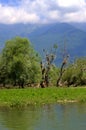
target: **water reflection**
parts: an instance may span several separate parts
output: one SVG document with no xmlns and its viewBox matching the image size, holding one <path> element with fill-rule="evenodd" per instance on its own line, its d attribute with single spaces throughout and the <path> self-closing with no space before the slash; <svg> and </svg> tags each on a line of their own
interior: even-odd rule
<svg viewBox="0 0 86 130">
<path fill-rule="evenodd" d="M 46 105 L 38 107 L 36 106 L 29 106 L 28 108 L 20 109 L 11 109 L 3 108 L 5 109 L 0 109 L 0 130 L 77 130 L 75 129 L 82 130 L 86 130 L 86 104 L 76 104 L 72 103 L 74 104 L 66 104 L 50 105 Z"/>
<path fill-rule="evenodd" d="M 36 113 L 38 113 L 35 109 L 35 108 L 31 106 L 30 108 L 26 109 L 4 109 L 0 111 L 0 124 L 7 128 L 9 129 L 7 130 L 34 130 L 33 127 L 35 124 L 37 120 L 39 115 Z"/>
</svg>

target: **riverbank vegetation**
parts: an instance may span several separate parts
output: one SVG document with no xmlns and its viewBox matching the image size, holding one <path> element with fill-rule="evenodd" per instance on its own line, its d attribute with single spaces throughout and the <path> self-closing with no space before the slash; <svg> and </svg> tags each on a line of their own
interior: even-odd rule
<svg viewBox="0 0 86 130">
<path fill-rule="evenodd" d="M 54 86 L 58 87 L 61 86 L 61 87 L 65 86 L 69 87 L 72 86 L 77 87 L 82 85 L 86 85 L 86 57 L 76 59 L 76 60 L 71 63 L 69 61 L 69 55 L 64 52 L 63 60 L 62 61 L 61 66 L 57 67 L 54 62 L 58 55 L 57 54 L 58 46 L 56 45 L 53 46 L 50 51 L 48 50 L 43 49 L 44 55 L 44 57 L 41 57 L 34 49 L 32 45 L 28 39 L 19 37 L 16 37 L 12 39 L 7 41 L 5 46 L 2 51 L 0 55 L 0 87 L 9 88 L 16 88 L 16 87 L 20 88 L 29 87 L 40 87 L 42 88 Z"/>
<path fill-rule="evenodd" d="M 34 88 L 22 89 L 8 89 L 10 90 L 6 89 L 0 90 L 0 106 L 17 107 L 21 107 L 25 106 L 24 107 L 32 104 L 33 105 L 46 104 L 55 103 L 59 103 L 57 102 L 61 103 L 74 102 L 86 102 L 86 88 L 79 88 L 81 87 L 73 88 L 75 87 L 71 88 L 58 88 L 55 87 L 51 88 L 47 88 L 43 89 L 41 88 L 35 89 L 37 88 L 32 89 Z"/>
</svg>

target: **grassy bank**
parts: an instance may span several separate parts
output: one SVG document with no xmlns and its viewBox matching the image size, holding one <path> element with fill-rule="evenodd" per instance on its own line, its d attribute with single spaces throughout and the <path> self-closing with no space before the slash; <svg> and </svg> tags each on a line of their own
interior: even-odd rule
<svg viewBox="0 0 86 130">
<path fill-rule="evenodd" d="M 43 89 L 41 88 L 37 89 L 33 88 L 23 89 L 4 89 L 0 90 L 0 106 L 10 106 L 12 107 L 17 106 L 21 107 L 19 106 L 28 106 L 30 104 L 44 104 L 51 103 L 64 102 L 62 103 L 67 102 L 86 102 L 86 88 L 80 88 L 76 87 L 78 88 L 47 88 Z"/>
</svg>

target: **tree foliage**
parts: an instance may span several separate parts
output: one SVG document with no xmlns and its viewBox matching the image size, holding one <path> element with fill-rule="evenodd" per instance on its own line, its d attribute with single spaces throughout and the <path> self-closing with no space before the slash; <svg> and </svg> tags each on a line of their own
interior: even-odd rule
<svg viewBox="0 0 86 130">
<path fill-rule="evenodd" d="M 40 80 L 40 73 L 41 75 L 40 71 L 39 56 L 37 54 L 34 50 L 31 44 L 28 40 L 29 39 L 24 38 L 16 37 L 6 42 L 6 44 L 2 52 L 0 59 L 0 83 L 4 83 L 4 85 L 7 84 L 18 85 L 24 87 L 24 85 L 28 84 L 29 82 L 33 82 L 33 78 L 34 79 L 34 83 L 35 82 Z"/>
<path fill-rule="evenodd" d="M 44 56 L 41 61 L 41 59 L 34 49 L 29 40 L 25 38 L 17 37 L 7 41 L 4 48 L 3 49 L 1 54 L 0 55 L 0 86 L 11 86 L 19 86 L 23 88 L 25 86 L 31 84 L 37 84 L 39 83 L 41 87 L 56 86 L 54 85 L 58 86 L 63 85 L 61 86 L 67 85 L 68 87 L 72 85 L 74 86 L 81 85 L 86 85 L 86 57 L 76 59 L 73 64 L 65 65 L 69 63 L 68 62 L 69 55 L 65 55 L 62 62 L 61 67 L 55 67 L 57 66 L 53 64 L 57 54 L 57 47 L 56 43 L 52 48 L 53 49 L 46 51 L 47 50 L 43 50 L 44 54 Z"/>
<path fill-rule="evenodd" d="M 65 73 L 64 73 L 62 78 L 63 82 L 65 82 L 65 80 L 68 86 L 73 85 L 73 86 L 82 85 L 86 85 L 86 58 L 78 58 L 80 59 L 76 59 L 74 63 L 69 65 L 66 69 Z"/>
</svg>

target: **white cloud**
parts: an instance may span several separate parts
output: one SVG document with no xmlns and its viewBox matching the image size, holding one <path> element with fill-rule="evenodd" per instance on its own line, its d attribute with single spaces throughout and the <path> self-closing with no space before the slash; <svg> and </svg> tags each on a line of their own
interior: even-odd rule
<svg viewBox="0 0 86 130">
<path fill-rule="evenodd" d="M 62 21 L 67 22 L 86 22 L 86 10 L 85 12 L 83 8 L 83 14 L 82 11 L 79 11 L 75 13 L 66 13 L 64 16 L 64 20 Z"/>
<path fill-rule="evenodd" d="M 5 5 L 0 4 L 0 23 L 8 23 L 6 24 L 15 23 L 20 23 L 18 22 L 27 23 L 40 23 L 57 22 L 55 21 L 64 22 L 86 22 L 86 4 L 85 0 L 48 0 L 21 0 L 19 3 L 17 0 L 18 4 L 17 6 L 16 3 L 13 6 L 9 4 Z M 15 0 L 14 1 L 15 3 Z"/>
<path fill-rule="evenodd" d="M 49 11 L 47 18 L 50 19 L 48 20 L 52 22 L 52 21 L 56 22 L 54 21 L 59 21 L 60 19 L 60 15 L 59 11 L 53 10 L 54 11 Z"/>
<path fill-rule="evenodd" d="M 83 0 L 58 0 L 58 4 L 61 6 L 65 7 L 76 6 L 80 7 L 84 5 L 85 3 L 85 1 Z"/>
<path fill-rule="evenodd" d="M 23 23 L 28 23 L 26 22 L 35 23 L 39 21 L 39 18 L 35 12 L 31 13 L 30 11 L 30 13 L 25 10 L 22 8 L 8 6 L 4 6 L 0 5 L 0 22 L 3 23 L 9 24 L 22 22 Z"/>
</svg>

